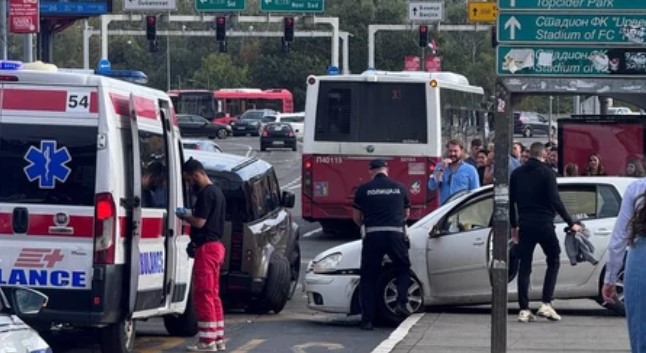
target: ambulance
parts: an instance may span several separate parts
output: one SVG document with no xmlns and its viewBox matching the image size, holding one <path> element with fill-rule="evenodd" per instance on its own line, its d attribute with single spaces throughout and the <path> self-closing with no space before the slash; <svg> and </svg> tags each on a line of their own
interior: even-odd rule
<svg viewBox="0 0 646 353">
<path fill-rule="evenodd" d="M 53 327 L 88 328 L 98 329 L 103 353 L 124 353 L 133 351 L 137 320 L 162 317 L 170 335 L 189 336 L 197 334 L 197 323 L 191 296 L 192 263 L 185 250 L 189 241 L 188 230 L 174 214 L 177 207 L 187 207 L 187 192 L 181 179 L 182 150 L 177 122 L 170 98 L 163 92 L 102 75 L 59 69 L 51 65 L 36 65 L 32 63 L 0 62 L 0 283 L 1 287 L 22 286 L 36 289 L 49 297 L 48 305 L 37 315 L 22 318 L 41 332 Z"/>
</svg>

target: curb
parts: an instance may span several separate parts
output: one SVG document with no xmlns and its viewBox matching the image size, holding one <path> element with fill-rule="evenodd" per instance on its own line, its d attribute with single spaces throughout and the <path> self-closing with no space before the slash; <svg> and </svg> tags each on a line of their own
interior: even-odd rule
<svg viewBox="0 0 646 353">
<path fill-rule="evenodd" d="M 395 347 L 399 342 L 403 340 L 411 329 L 424 315 L 423 313 L 419 314 L 415 314 L 410 316 L 403 321 L 394 332 L 392 332 L 390 336 L 379 344 L 371 353 L 390 353 Z"/>
</svg>

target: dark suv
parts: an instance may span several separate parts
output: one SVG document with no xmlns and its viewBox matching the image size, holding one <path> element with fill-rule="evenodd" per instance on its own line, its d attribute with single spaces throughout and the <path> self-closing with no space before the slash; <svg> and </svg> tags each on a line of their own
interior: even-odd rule
<svg viewBox="0 0 646 353">
<path fill-rule="evenodd" d="M 262 160 L 223 153 L 215 154 L 201 151 L 185 150 L 185 159 L 193 158 L 202 162 L 211 180 L 221 188 L 226 198 L 226 210 L 225 235 L 222 240 L 227 252 L 222 269 L 220 294 L 223 300 L 229 307 L 241 307 L 256 313 L 265 313 L 271 311 L 279 313 L 294 294 L 299 276 L 301 260 L 299 229 L 288 209 L 294 207 L 295 195 L 288 191 L 281 191 L 274 169 L 270 164 Z"/>
<path fill-rule="evenodd" d="M 251 134 L 253 136 L 259 136 L 264 126 L 264 124 L 270 121 L 266 117 L 274 117 L 278 112 L 268 109 L 252 109 L 244 112 L 239 119 L 232 123 L 233 134 L 234 136 Z"/>
<path fill-rule="evenodd" d="M 555 135 L 555 127 L 550 127 L 549 120 L 547 117 L 535 112 L 514 112 L 514 134 L 521 134 L 525 137 L 532 137 L 534 133 Z"/>
</svg>

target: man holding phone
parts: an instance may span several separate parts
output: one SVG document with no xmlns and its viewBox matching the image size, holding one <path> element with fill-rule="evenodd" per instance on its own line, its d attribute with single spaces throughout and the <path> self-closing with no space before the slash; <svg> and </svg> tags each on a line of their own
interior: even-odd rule
<svg viewBox="0 0 646 353">
<path fill-rule="evenodd" d="M 477 171 L 475 167 L 463 161 L 464 150 L 462 141 L 456 139 L 448 140 L 446 145 L 448 157 L 439 162 L 436 166 L 428 181 L 428 187 L 432 192 L 439 189 L 440 199 L 440 204 L 444 204 L 451 196 L 459 192 L 472 190 L 480 187 L 479 179 Z"/>
<path fill-rule="evenodd" d="M 193 273 L 193 297 L 198 318 L 199 340 L 196 344 L 187 347 L 188 351 L 209 352 L 225 350 L 224 335 L 224 319 L 222 303 L 219 294 L 220 271 L 225 255 L 225 248 L 220 240 L 224 234 L 225 210 L 225 198 L 221 190 L 211 182 L 202 164 L 198 161 L 191 158 L 183 164 L 183 177 L 197 197 L 192 214 L 182 208 L 177 209 L 176 213 L 179 218 L 191 225 L 190 233 L 191 241 L 187 250 L 189 256 L 195 258 Z"/>
</svg>

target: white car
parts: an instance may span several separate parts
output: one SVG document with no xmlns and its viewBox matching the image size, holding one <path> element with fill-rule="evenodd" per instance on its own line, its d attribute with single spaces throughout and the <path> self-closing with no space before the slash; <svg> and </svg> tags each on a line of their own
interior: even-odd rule
<svg viewBox="0 0 646 353">
<path fill-rule="evenodd" d="M 412 283 L 408 291 L 410 312 L 419 312 L 427 306 L 485 304 L 491 303 L 491 289 L 489 266 L 492 250 L 492 241 L 493 187 L 487 186 L 458 196 L 417 222 L 409 228 Z M 599 298 L 610 236 L 621 204 L 621 198 L 628 185 L 636 179 L 621 177 L 572 177 L 557 179 L 561 198 L 573 219 L 582 221 L 592 234 L 589 239 L 595 246 L 594 256 L 599 260 L 597 265 L 582 263 L 572 267 L 563 249 L 555 298 Z M 331 248 L 315 257 L 308 265 L 303 287 L 308 299 L 308 307 L 314 310 L 333 313 L 358 314 L 360 310 L 358 290 L 362 242 L 359 240 Z M 386 260 L 377 293 L 377 316 L 382 322 L 393 323 L 402 320 L 393 311 L 397 295 L 394 274 Z M 539 245 L 535 251 L 529 299 L 540 300 L 546 265 L 545 256 Z M 509 301 L 517 301 L 517 294 L 515 277 L 517 266 L 510 266 Z M 563 244 L 566 224 L 558 217 L 555 221 L 557 234 Z M 623 303 L 607 307 L 619 313 L 623 313 Z M 618 285 L 619 299 L 623 300 L 622 273 Z"/>
<path fill-rule="evenodd" d="M 18 314 L 27 316 L 37 314 L 46 303 L 48 298 L 43 294 L 33 289 L 12 287 L 0 289 L 0 353 L 28 352 L 35 353 L 53 353 L 48 344 L 41 338 L 37 332 L 24 322 L 18 318 Z M 5 290 L 9 293 L 12 300 L 10 302 L 2 291 Z"/>
<path fill-rule="evenodd" d="M 304 120 L 305 116 L 304 112 L 299 112 L 295 113 L 280 113 L 273 116 L 268 116 L 264 118 L 268 122 L 278 122 L 289 123 L 292 127 L 298 140 L 302 140 L 304 131 Z"/>
<path fill-rule="evenodd" d="M 182 138 L 182 145 L 184 149 L 195 150 L 199 150 L 201 151 L 223 153 L 221 147 L 216 143 L 209 140 L 193 139 L 188 139 Z"/>
</svg>

